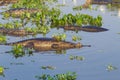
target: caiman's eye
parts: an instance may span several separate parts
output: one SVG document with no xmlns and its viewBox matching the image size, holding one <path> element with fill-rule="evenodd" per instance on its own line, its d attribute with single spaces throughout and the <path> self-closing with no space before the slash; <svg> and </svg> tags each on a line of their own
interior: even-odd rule
<svg viewBox="0 0 120 80">
<path fill-rule="evenodd" d="M 57 44 L 52 44 L 52 46 L 50 47 L 54 48 L 58 48 L 60 46 Z"/>
</svg>

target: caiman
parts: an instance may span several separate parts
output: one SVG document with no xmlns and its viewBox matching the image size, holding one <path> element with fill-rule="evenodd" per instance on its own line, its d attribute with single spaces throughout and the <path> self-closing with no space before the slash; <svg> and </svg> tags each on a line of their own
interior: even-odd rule
<svg viewBox="0 0 120 80">
<path fill-rule="evenodd" d="M 0 33 L 4 35 L 17 36 L 21 36 L 34 35 L 34 33 L 32 32 L 27 31 L 23 29 L 9 29 L 1 27 L 0 29 Z"/>
<path fill-rule="evenodd" d="M 63 50 L 75 48 L 79 48 L 83 47 L 87 46 L 85 47 L 90 47 L 90 45 L 83 45 L 80 43 L 74 43 L 66 41 L 59 41 L 54 38 L 31 38 L 33 39 L 29 39 L 16 42 L 10 43 L 6 43 L 2 45 L 12 45 L 10 46 L 16 45 L 20 45 L 24 47 L 31 48 L 32 48 L 36 51 L 48 51 Z"/>
<path fill-rule="evenodd" d="M 111 4 L 120 4 L 120 0 L 86 0 L 86 1 L 82 6 L 82 8 L 89 8 L 91 4 L 95 4 L 99 5 L 103 4 L 101 5 L 106 4 L 104 5 Z"/>
<path fill-rule="evenodd" d="M 95 4 L 120 4 L 120 0 L 92 0 L 92 2 L 90 3 Z"/>
<path fill-rule="evenodd" d="M 108 31 L 108 29 L 100 27 L 92 26 L 81 26 L 83 27 L 79 26 L 60 26 L 60 28 L 64 28 L 62 29 L 66 30 L 79 31 L 94 32 L 99 32 Z"/>
<path fill-rule="evenodd" d="M 11 9 L 4 12 L 2 12 L 2 14 L 7 13 L 11 16 L 19 17 L 25 14 L 25 13 L 29 13 L 32 14 L 42 11 L 40 9 L 28 8 L 13 8 L 15 9 Z"/>
<path fill-rule="evenodd" d="M 4 6 L 10 4 L 16 3 L 20 0 L 0 0 L 0 6 Z"/>
</svg>

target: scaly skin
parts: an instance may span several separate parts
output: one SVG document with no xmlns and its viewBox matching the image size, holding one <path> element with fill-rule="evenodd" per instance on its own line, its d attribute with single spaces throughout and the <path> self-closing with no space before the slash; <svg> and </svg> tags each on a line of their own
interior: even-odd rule
<svg viewBox="0 0 120 80">
<path fill-rule="evenodd" d="M 80 31 L 93 32 L 99 32 L 108 31 L 108 29 L 94 26 L 82 26 L 84 27 L 78 26 L 63 26 L 59 28 L 63 28 L 65 30 Z"/>
<path fill-rule="evenodd" d="M 21 29 L 12 29 L 0 28 L 0 33 L 6 35 L 17 36 L 21 36 L 34 35 L 34 33 L 30 32 L 25 31 L 27 30 Z"/>
<path fill-rule="evenodd" d="M 0 6 L 4 6 L 10 4 L 16 3 L 20 0 L 0 0 Z"/>
<path fill-rule="evenodd" d="M 41 51 L 56 50 L 63 50 L 75 48 L 80 48 L 84 46 L 89 47 L 91 46 L 89 45 L 83 45 L 79 43 L 75 43 L 64 41 L 57 41 L 56 39 L 52 38 L 36 38 L 32 39 L 29 39 L 21 41 L 11 43 L 7 43 L 4 45 L 12 45 L 10 46 L 15 45 L 22 45 L 23 47 L 32 48 L 36 50 L 37 51 Z"/>
</svg>

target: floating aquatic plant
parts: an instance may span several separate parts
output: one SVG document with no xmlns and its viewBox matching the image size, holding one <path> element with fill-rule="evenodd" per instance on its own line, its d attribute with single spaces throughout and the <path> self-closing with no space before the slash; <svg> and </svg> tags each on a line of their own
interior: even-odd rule
<svg viewBox="0 0 120 80">
<path fill-rule="evenodd" d="M 53 66 L 41 66 L 42 69 L 47 69 L 54 70 L 56 68 Z"/>
<path fill-rule="evenodd" d="M 82 56 L 78 56 L 70 55 L 69 59 L 72 60 L 78 60 L 83 61 L 85 58 Z"/>
<path fill-rule="evenodd" d="M 75 72 L 68 72 L 64 74 L 57 74 L 53 76 L 52 76 L 48 74 L 44 74 L 40 76 L 34 76 L 39 80 L 76 80 L 77 76 Z"/>
<path fill-rule="evenodd" d="M 108 66 L 107 64 L 107 69 L 108 71 L 112 71 L 117 69 L 117 67 L 112 65 L 113 64 L 109 64 Z"/>
<path fill-rule="evenodd" d="M 24 46 L 17 44 L 19 45 L 15 45 L 11 48 L 13 49 L 9 52 L 12 53 L 15 58 L 22 57 L 26 55 L 27 54 L 32 55 L 33 49 L 27 48 L 22 47 Z"/>
<path fill-rule="evenodd" d="M 66 38 L 66 34 L 62 33 L 63 34 L 59 33 L 57 34 L 53 34 L 52 37 L 59 41 L 65 40 Z"/>
<path fill-rule="evenodd" d="M 0 74 L 3 74 L 4 72 L 4 67 L 2 66 L 0 66 Z"/>
<path fill-rule="evenodd" d="M 7 36 L 0 35 L 0 43 L 6 43 L 7 38 L 5 37 Z"/>
<path fill-rule="evenodd" d="M 75 35 L 74 36 L 73 34 L 72 39 L 74 41 L 78 41 L 83 39 L 79 36 Z"/>
<path fill-rule="evenodd" d="M 86 25 L 100 26 L 102 26 L 102 18 L 99 14 L 97 17 L 95 17 L 85 14 L 75 14 L 77 15 L 69 14 L 65 15 L 67 14 L 63 15 L 63 17 L 59 18 L 54 21 L 53 19 L 52 22 L 52 23 L 57 25 L 58 26 L 62 26 L 75 25 L 81 26 Z"/>
<path fill-rule="evenodd" d="M 22 27 L 22 23 L 21 22 L 16 20 L 16 21 L 4 23 L 5 24 L 0 23 L 0 27 L 6 28 L 9 29 L 16 29 L 17 27 L 17 29 Z"/>
<path fill-rule="evenodd" d="M 2 66 L 0 66 L 0 76 L 1 76 L 5 77 L 4 72 L 5 68 Z"/>
</svg>

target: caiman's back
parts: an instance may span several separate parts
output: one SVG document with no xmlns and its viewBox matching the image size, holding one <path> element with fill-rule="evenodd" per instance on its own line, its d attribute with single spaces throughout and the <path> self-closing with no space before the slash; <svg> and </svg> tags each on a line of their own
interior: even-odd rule
<svg viewBox="0 0 120 80">
<path fill-rule="evenodd" d="M 76 43 L 78 44 L 74 43 L 65 41 L 57 41 L 56 39 L 52 38 L 35 38 L 33 39 L 29 39 L 17 42 L 10 43 L 6 43 L 6 45 L 20 45 L 29 47 L 32 46 L 35 48 L 50 48 L 48 47 L 53 48 L 62 48 L 66 49 L 71 48 L 80 48 L 81 46 L 82 45 L 80 43 Z"/>
</svg>

